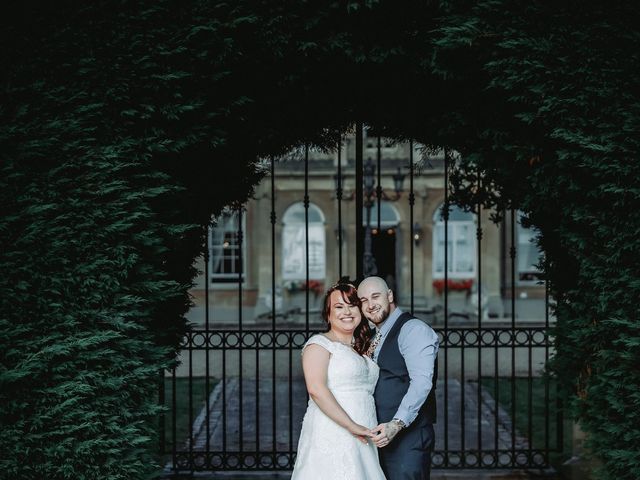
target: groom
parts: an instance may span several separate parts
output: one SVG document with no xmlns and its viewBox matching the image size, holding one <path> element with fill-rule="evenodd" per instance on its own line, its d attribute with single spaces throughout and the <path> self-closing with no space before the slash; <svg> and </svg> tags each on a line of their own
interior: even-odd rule
<svg viewBox="0 0 640 480">
<path fill-rule="evenodd" d="M 431 453 L 434 445 L 434 424 L 436 420 L 435 388 L 437 373 L 438 336 L 426 323 L 401 310 L 396 306 L 393 293 L 381 277 L 367 277 L 358 286 L 358 295 L 362 302 L 362 310 L 366 318 L 376 326 L 376 332 L 369 351 L 380 368 L 379 379 L 374 392 L 378 421 L 383 422 L 372 430 L 378 434 L 372 439 L 379 448 L 381 466 L 388 480 L 430 480 Z"/>
</svg>

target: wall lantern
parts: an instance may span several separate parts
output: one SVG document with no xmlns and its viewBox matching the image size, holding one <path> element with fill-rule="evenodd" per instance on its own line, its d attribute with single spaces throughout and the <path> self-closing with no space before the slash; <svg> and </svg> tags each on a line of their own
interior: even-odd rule
<svg viewBox="0 0 640 480">
<path fill-rule="evenodd" d="M 413 239 L 415 247 L 419 246 L 422 235 L 422 230 L 420 225 L 416 222 L 413 227 Z"/>
</svg>

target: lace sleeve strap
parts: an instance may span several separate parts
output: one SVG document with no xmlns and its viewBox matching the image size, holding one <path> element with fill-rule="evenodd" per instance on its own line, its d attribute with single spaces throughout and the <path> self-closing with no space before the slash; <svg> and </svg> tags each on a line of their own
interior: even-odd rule
<svg viewBox="0 0 640 480">
<path fill-rule="evenodd" d="M 303 347 L 302 354 L 304 353 L 304 349 L 308 346 L 314 344 L 318 345 L 322 347 L 327 350 L 330 354 L 334 354 L 334 344 L 325 336 L 321 334 L 316 334 L 309 339 Z"/>
</svg>

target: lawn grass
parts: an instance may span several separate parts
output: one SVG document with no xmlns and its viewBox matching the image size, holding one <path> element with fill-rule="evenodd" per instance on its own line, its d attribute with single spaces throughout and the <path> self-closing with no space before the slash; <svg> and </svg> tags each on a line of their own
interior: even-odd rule
<svg viewBox="0 0 640 480">
<path fill-rule="evenodd" d="M 552 465 L 556 466 L 571 455 L 572 439 L 572 421 L 565 415 L 561 415 L 562 412 L 558 400 L 556 380 L 538 377 L 534 378 L 515 378 L 513 383 L 511 377 L 498 377 L 497 392 L 498 402 L 508 415 L 512 415 L 512 406 L 515 399 L 515 427 L 519 435 L 529 438 L 531 448 L 551 451 L 549 457 Z M 495 398 L 496 394 L 496 379 L 492 377 L 481 378 L 481 384 L 490 395 Z"/>
</svg>

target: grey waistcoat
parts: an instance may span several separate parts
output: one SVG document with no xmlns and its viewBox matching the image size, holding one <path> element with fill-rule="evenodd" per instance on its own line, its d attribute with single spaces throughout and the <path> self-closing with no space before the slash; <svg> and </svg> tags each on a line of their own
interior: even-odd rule
<svg viewBox="0 0 640 480">
<path fill-rule="evenodd" d="M 387 422 L 392 419 L 409 387 L 410 379 L 404 359 L 400 352 L 398 338 L 401 328 L 405 323 L 414 317 L 408 312 L 403 312 L 398 318 L 386 337 L 377 358 L 378 365 L 380 369 L 378 381 L 374 393 L 378 422 Z M 434 368 L 432 388 L 416 419 L 413 423 L 427 423 L 432 424 L 436 423 L 436 398 L 435 394 L 438 366 L 436 357 Z"/>
</svg>

